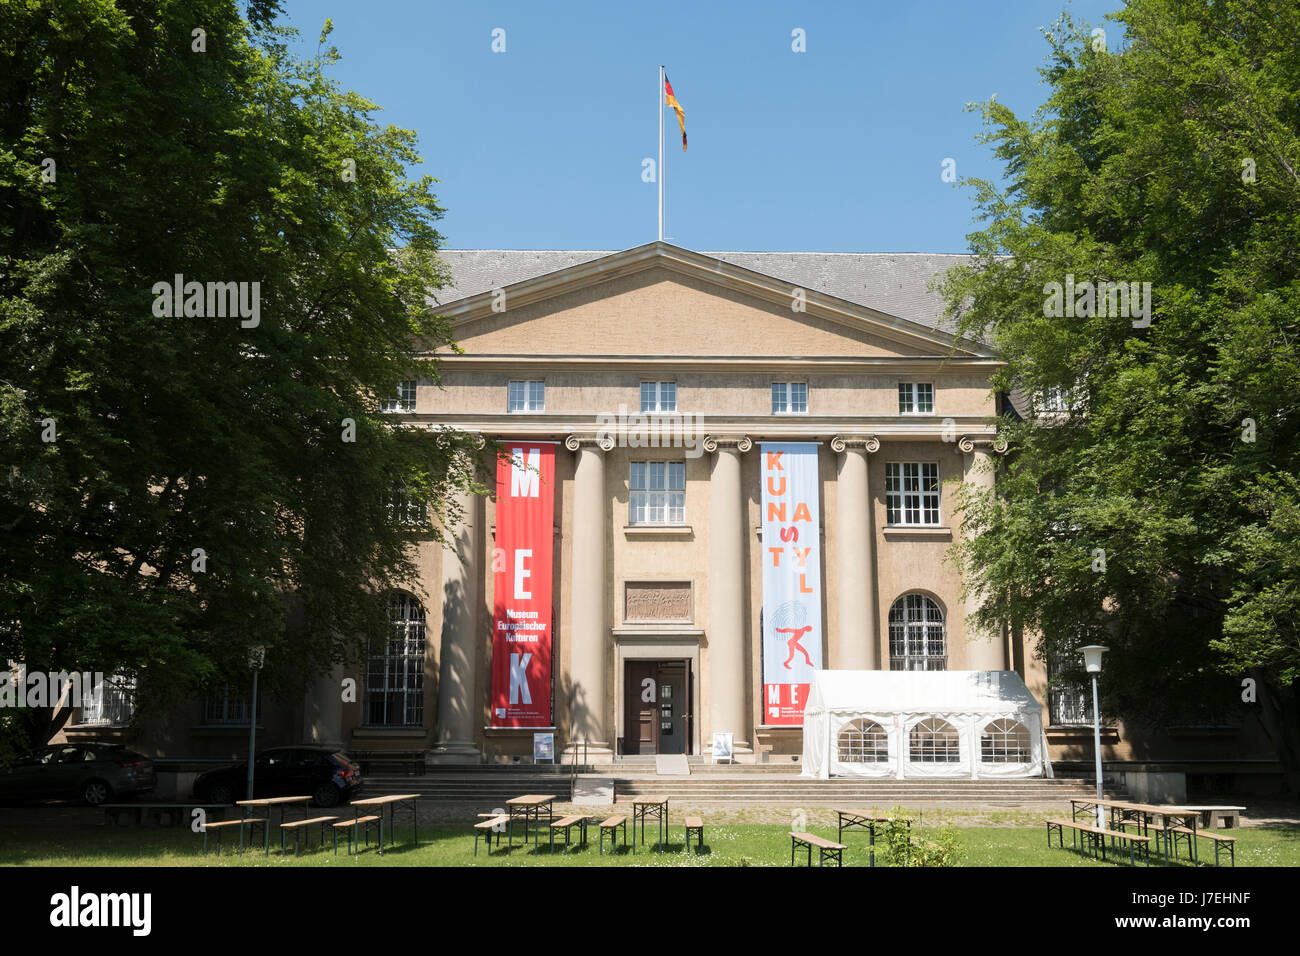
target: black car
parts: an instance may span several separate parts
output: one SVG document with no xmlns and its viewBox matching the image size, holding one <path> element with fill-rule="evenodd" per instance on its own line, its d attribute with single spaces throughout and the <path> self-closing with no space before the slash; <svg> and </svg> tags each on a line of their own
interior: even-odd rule
<svg viewBox="0 0 1300 956">
<path fill-rule="evenodd" d="M 362 788 L 362 775 L 359 767 L 350 761 L 346 755 L 329 748 L 313 747 L 284 747 L 269 749 L 258 754 L 254 764 L 254 798 L 310 795 L 316 807 L 332 807 L 359 795 Z M 193 789 L 194 798 L 208 803 L 227 804 L 245 798 L 247 790 L 248 763 L 244 763 L 205 772 L 196 779 Z"/>
<path fill-rule="evenodd" d="M 119 744 L 81 742 L 47 746 L 19 756 L 10 766 L 0 766 L 0 802 L 34 802 L 47 799 L 79 799 L 92 806 L 99 806 L 113 799 L 146 793 L 155 789 L 155 774 L 152 760 Z"/>
</svg>

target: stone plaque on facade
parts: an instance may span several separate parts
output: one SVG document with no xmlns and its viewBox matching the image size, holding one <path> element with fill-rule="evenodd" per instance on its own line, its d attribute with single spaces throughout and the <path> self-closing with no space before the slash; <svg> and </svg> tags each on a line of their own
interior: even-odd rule
<svg viewBox="0 0 1300 956">
<path fill-rule="evenodd" d="M 627 582 L 625 586 L 625 621 L 641 621 L 692 622 L 692 586 L 690 582 Z"/>
</svg>

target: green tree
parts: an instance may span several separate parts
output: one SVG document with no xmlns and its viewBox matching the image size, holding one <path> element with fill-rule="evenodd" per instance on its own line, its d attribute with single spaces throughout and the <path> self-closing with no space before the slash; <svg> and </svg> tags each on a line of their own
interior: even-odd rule
<svg viewBox="0 0 1300 956">
<path fill-rule="evenodd" d="M 972 541 L 954 547 L 970 586 L 980 592 L 979 626 L 1040 634 L 1045 655 L 1087 642 L 1108 643 L 1105 710 L 1153 727 L 1232 714 L 1253 714 L 1263 722 L 1293 790 L 1300 791 L 1300 300 L 1300 18 L 1289 0 L 1229 0 L 1208 4 L 1163 0 L 1134 0 L 1110 18 L 1108 45 L 1064 17 L 1048 32 L 1050 99 L 1030 121 L 995 100 L 981 105 L 987 141 L 1005 166 L 1004 182 L 971 181 L 984 228 L 971 236 L 973 263 L 950 273 L 940 285 L 963 333 L 988 336 L 1006 361 L 996 386 L 1041 411 L 1053 394 L 1069 398 L 1065 411 L 1009 417 L 1002 430 L 1011 444 L 996 495 L 962 493 Z M 1064 314 L 1053 297 L 1071 276 L 1079 296 L 1083 282 L 1152 283 L 1150 316 L 1110 315 L 1078 297 Z M 1242 703 L 1245 677 L 1256 680 L 1257 702 Z"/>
<path fill-rule="evenodd" d="M 428 176 L 408 179 L 407 168 L 420 162 L 413 133 L 374 122 L 375 105 L 338 87 L 325 73 L 337 56 L 324 25 L 317 54 L 306 62 L 290 55 L 273 0 L 250 3 L 245 18 L 231 0 L 24 0 L 0 9 L 0 460 L 0 654 L 38 670 L 133 671 L 159 706 L 195 692 L 203 681 L 244 670 L 248 646 L 268 645 L 267 690 L 293 692 L 384 627 L 386 590 L 414 576 L 412 540 L 456 522 L 448 491 L 480 486 L 484 451 L 465 433 L 394 428 L 378 402 L 407 378 L 437 378 L 434 363 L 416 363 L 415 350 L 454 349 L 448 325 L 432 313 L 426 294 L 445 280 L 434 222 L 441 214 Z M 179 276 L 201 283 L 245 283 L 247 311 L 217 313 L 206 285 L 201 316 L 167 309 L 155 286 Z M 429 508 L 423 529 L 391 521 L 389 492 L 401 486 Z M 24 712 L 24 736 L 43 742 L 57 729 L 48 710 Z"/>
</svg>

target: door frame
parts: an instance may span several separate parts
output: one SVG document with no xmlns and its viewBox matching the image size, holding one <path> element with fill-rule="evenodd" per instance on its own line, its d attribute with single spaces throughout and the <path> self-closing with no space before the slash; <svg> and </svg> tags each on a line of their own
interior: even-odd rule
<svg viewBox="0 0 1300 956">
<path fill-rule="evenodd" d="M 703 635 L 703 630 L 693 628 L 669 629 L 658 628 L 653 630 L 623 627 L 614 629 L 614 681 L 615 741 L 625 740 L 628 730 L 625 726 L 626 703 L 625 698 L 625 662 L 629 660 L 685 660 L 689 662 L 690 675 L 688 700 L 690 704 L 690 726 L 687 742 L 687 752 L 693 756 L 701 753 L 701 720 L 698 711 L 701 698 L 700 640 Z"/>
</svg>

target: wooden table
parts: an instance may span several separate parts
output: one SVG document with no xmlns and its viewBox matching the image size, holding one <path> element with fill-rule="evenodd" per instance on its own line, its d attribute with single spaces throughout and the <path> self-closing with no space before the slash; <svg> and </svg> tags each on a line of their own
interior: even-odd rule
<svg viewBox="0 0 1300 956">
<path fill-rule="evenodd" d="M 860 828 L 867 829 L 869 833 L 869 866 L 874 867 L 875 825 L 895 822 L 895 818 L 877 817 L 841 809 L 836 811 L 838 815 L 838 831 L 837 842 L 842 843 L 844 829 Z M 898 820 L 910 829 L 911 819 Z"/>
<path fill-rule="evenodd" d="M 351 801 L 354 811 L 354 821 L 358 820 L 361 815 L 360 807 L 377 807 L 379 811 L 379 854 L 384 855 L 384 825 L 385 809 L 388 810 L 389 828 L 395 834 L 395 815 L 398 806 L 405 804 L 411 813 L 415 846 L 418 846 L 418 815 L 416 802 L 419 798 L 420 794 L 396 794 Z M 358 824 L 354 823 L 354 839 Z"/>
<path fill-rule="evenodd" d="M 264 828 L 265 842 L 264 853 L 269 856 L 269 849 L 270 809 L 278 809 L 280 814 L 278 826 L 283 824 L 285 810 L 295 805 L 301 805 L 305 810 L 312 800 L 312 796 L 288 796 L 272 798 L 262 798 L 250 800 L 236 801 L 236 805 L 243 808 L 243 820 L 247 821 L 250 808 L 261 807 L 267 809 L 267 820 Z M 243 826 L 240 830 L 240 846 L 241 852 L 243 847 Z"/>
<path fill-rule="evenodd" d="M 636 838 L 636 822 L 640 819 L 641 827 L 641 840 L 644 845 L 644 832 L 646 816 L 656 816 L 659 826 L 659 841 L 656 849 L 661 853 L 666 834 L 668 809 L 668 798 L 661 796 L 640 796 L 633 799 L 633 850 L 635 854 Z"/>
<path fill-rule="evenodd" d="M 1172 844 L 1171 821 L 1183 820 L 1191 822 L 1185 825 L 1192 830 L 1191 855 L 1194 862 L 1197 856 L 1195 837 L 1200 812 L 1194 808 L 1143 804 L 1126 801 L 1090 799 L 1071 799 L 1072 809 L 1072 819 L 1077 819 L 1078 810 L 1095 810 L 1098 806 L 1110 811 L 1112 829 L 1123 831 L 1126 823 L 1132 822 L 1140 828 L 1143 835 L 1148 835 L 1152 823 L 1150 818 L 1160 818 L 1160 824 L 1157 833 L 1157 842 L 1162 846 L 1166 862 L 1169 861 Z"/>
<path fill-rule="evenodd" d="M 506 800 L 509 816 L 507 832 L 508 840 L 508 853 L 513 850 L 513 822 L 516 817 L 523 819 L 524 831 L 524 843 L 526 847 L 529 820 L 534 821 L 534 841 L 536 850 L 540 828 L 540 813 L 544 807 L 548 815 L 548 824 L 554 820 L 553 803 L 557 799 L 555 795 L 530 794 Z"/>
</svg>

